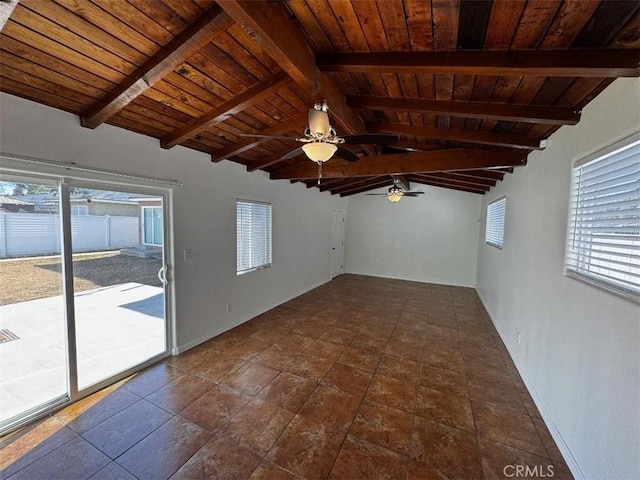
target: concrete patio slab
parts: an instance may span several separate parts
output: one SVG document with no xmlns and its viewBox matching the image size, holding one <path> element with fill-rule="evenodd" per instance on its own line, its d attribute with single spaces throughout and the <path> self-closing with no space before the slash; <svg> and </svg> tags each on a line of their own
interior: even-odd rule
<svg viewBox="0 0 640 480">
<path fill-rule="evenodd" d="M 76 327 L 79 389 L 85 388 L 165 351 L 164 297 L 162 288 L 134 283 L 124 283 L 118 285 L 81 292 L 75 295 Z M 0 307 L 0 329 L 7 329 L 17 335 L 18 339 L 0 344 L 0 422 L 67 393 L 66 354 L 66 338 L 64 320 L 64 306 L 62 296 L 52 297 L 7 305 Z"/>
</svg>

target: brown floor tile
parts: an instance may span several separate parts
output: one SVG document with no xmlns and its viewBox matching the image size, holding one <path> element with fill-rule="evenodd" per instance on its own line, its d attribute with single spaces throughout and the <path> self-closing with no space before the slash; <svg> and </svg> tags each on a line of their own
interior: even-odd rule
<svg viewBox="0 0 640 480">
<path fill-rule="evenodd" d="M 457 479 L 477 479 L 482 478 L 482 470 L 476 435 L 472 433 L 430 421 L 417 416 L 415 418 L 411 449 L 411 458 L 443 472 L 448 478 Z"/>
<path fill-rule="evenodd" d="M 223 426 L 239 411 L 251 400 L 251 396 L 246 395 L 241 392 L 222 385 L 217 385 L 213 389 L 206 393 L 181 412 L 180 416 L 197 425 L 213 433 L 217 432 Z"/>
<path fill-rule="evenodd" d="M 248 363 L 237 370 L 224 379 L 222 383 L 230 387 L 238 390 L 248 395 L 255 396 L 280 373 L 279 371 L 256 364 Z"/>
<path fill-rule="evenodd" d="M 260 327 L 250 334 L 250 337 L 272 344 L 278 341 L 278 340 L 289 333 L 287 331 L 271 328 L 260 328 Z"/>
<path fill-rule="evenodd" d="M 458 372 L 465 372 L 463 358 L 459 353 L 452 351 L 445 351 L 425 348 L 423 359 L 423 366 L 425 366 L 447 370 L 452 370 Z"/>
<path fill-rule="evenodd" d="M 143 397 L 148 395 L 159 388 L 183 376 L 186 372 L 167 364 L 160 362 L 134 375 L 123 384 L 124 388 L 139 396 Z"/>
<path fill-rule="evenodd" d="M 483 362 L 465 360 L 465 369 L 466 375 L 470 382 L 474 383 L 493 382 L 502 383 L 508 386 L 514 386 L 510 374 L 506 367 L 501 367 L 487 364 Z"/>
<path fill-rule="evenodd" d="M 353 348 L 367 352 L 375 353 L 379 353 L 383 352 L 385 348 L 388 341 L 387 339 L 364 334 L 358 334 L 352 341 L 349 346 Z"/>
<path fill-rule="evenodd" d="M 138 480 L 131 473 L 127 471 L 114 461 L 113 461 L 106 466 L 90 477 L 89 476 L 90 480 Z"/>
<path fill-rule="evenodd" d="M 416 404 L 416 414 L 427 419 L 455 427 L 464 430 L 475 432 L 474 419 L 470 402 L 468 398 L 438 391 L 421 386 L 418 390 L 418 394 Z"/>
<path fill-rule="evenodd" d="M 469 397 L 467 381 L 465 374 L 461 372 L 440 369 L 427 366 L 423 366 L 420 381 L 420 385 L 446 393 Z"/>
<path fill-rule="evenodd" d="M 542 418 L 538 409 L 534 402 L 532 397 L 526 389 L 526 387 L 520 389 L 516 384 L 516 389 L 518 392 L 528 414 L 533 418 L 541 419 Z"/>
<path fill-rule="evenodd" d="M 357 332 L 337 327 L 328 327 L 325 332 L 319 339 L 342 345 L 349 345 L 357 335 Z"/>
<path fill-rule="evenodd" d="M 469 382 L 469 395 L 472 401 L 493 405 L 527 415 L 527 411 L 518 392 L 515 387 L 506 385 L 501 382 L 495 382 L 487 381 L 477 382 Z"/>
<path fill-rule="evenodd" d="M 375 478 L 377 480 L 388 480 L 405 479 L 407 470 L 408 458 L 384 448 L 355 437 L 348 435 L 331 472 L 330 478 L 336 480 L 340 479 L 347 480 L 367 480 Z"/>
<path fill-rule="evenodd" d="M 415 346 L 420 347 L 424 345 L 426 338 L 426 332 L 422 332 L 418 330 L 410 328 L 404 328 L 397 326 L 391 335 L 390 342 L 397 342 L 404 343 Z"/>
<path fill-rule="evenodd" d="M 541 456 L 547 456 L 547 453 L 543 445 L 539 435 L 531 419 L 528 415 L 523 415 L 501 408 L 473 402 L 473 412 L 479 436 L 504 444 Z"/>
<path fill-rule="evenodd" d="M 0 445 L 0 473 L 0 477 L 5 478 L 41 458 L 61 446 L 77 438 L 77 434 L 56 418 L 48 418 L 34 425 L 26 427 L 21 431 L 14 433 L 11 437 L 4 439 Z"/>
<path fill-rule="evenodd" d="M 209 479 L 243 480 L 248 479 L 256 468 L 261 462 L 261 458 L 251 451 L 226 441 L 220 438 L 214 437 L 183 465 L 171 478 L 175 480 L 181 479 L 188 480 L 211 478 Z"/>
<path fill-rule="evenodd" d="M 536 418 L 531 418 L 544 446 L 548 457 L 555 461 L 564 462 L 562 455 L 548 429 L 544 422 L 540 419 Z"/>
<path fill-rule="evenodd" d="M 81 478 L 88 478 L 106 466 L 111 461 L 108 457 L 82 438 L 78 437 L 27 466 L 12 476 L 12 480 L 56 479 Z"/>
<path fill-rule="evenodd" d="M 235 357 L 225 355 L 221 350 L 215 358 L 209 360 L 205 363 L 201 363 L 200 366 L 194 373 L 212 382 L 217 383 L 221 382 L 226 377 L 238 369 L 246 364 L 246 361 Z"/>
<path fill-rule="evenodd" d="M 376 374 L 373 378 L 366 394 L 365 399 L 409 412 L 413 413 L 415 409 L 415 404 L 417 389 L 417 385 L 400 380 L 395 378 L 383 376 Z"/>
<path fill-rule="evenodd" d="M 365 401 L 361 405 L 350 429 L 351 434 L 368 441 L 377 444 L 404 455 L 408 455 L 410 447 L 413 422 L 413 415 L 404 411 L 393 408 L 377 403 L 369 401 Z"/>
<path fill-rule="evenodd" d="M 179 355 L 170 357 L 165 359 L 164 363 L 171 365 L 189 373 L 194 373 L 195 371 L 199 371 L 201 363 L 206 361 L 212 356 L 216 356 L 218 352 L 214 352 L 208 342 L 205 342 L 205 344 L 201 344 Z"/>
<path fill-rule="evenodd" d="M 111 458 L 115 459 L 150 433 L 170 419 L 172 415 L 145 400 L 141 400 L 113 416 L 82 434 L 84 438 Z"/>
<path fill-rule="evenodd" d="M 349 428 L 361 401 L 361 396 L 355 397 L 348 393 L 331 386 L 320 384 L 314 391 L 307 400 L 300 410 L 299 414 L 306 417 L 326 425 L 330 428 L 346 432 Z"/>
<path fill-rule="evenodd" d="M 280 338 L 274 345 L 278 346 L 287 350 L 300 353 L 310 346 L 314 340 L 312 337 L 302 335 L 294 333 L 289 333 L 289 334 Z"/>
<path fill-rule="evenodd" d="M 358 348 L 348 347 L 340 357 L 338 358 L 337 363 L 350 366 L 367 372 L 374 373 L 383 354 L 380 353 L 357 349 Z"/>
<path fill-rule="evenodd" d="M 79 433 L 84 432 L 121 411 L 140 400 L 138 396 L 125 389 L 120 388 L 110 392 L 106 395 L 101 391 L 65 408 L 54 415 L 73 430 Z"/>
<path fill-rule="evenodd" d="M 306 355 L 317 357 L 325 359 L 336 360 L 342 355 L 345 350 L 345 346 L 320 339 L 316 340 L 305 349 L 303 353 Z"/>
<path fill-rule="evenodd" d="M 313 357 L 305 354 L 300 354 L 293 358 L 292 363 L 285 368 L 285 371 L 289 373 L 319 382 L 326 374 L 330 369 L 334 362 L 334 359 L 325 359 L 317 357 Z"/>
<path fill-rule="evenodd" d="M 251 476 L 249 480 L 297 480 L 300 478 L 288 472 L 275 464 L 263 461 L 256 469 Z"/>
<path fill-rule="evenodd" d="M 280 347 L 273 345 L 252 359 L 251 362 L 277 370 L 282 370 L 290 364 L 297 353 L 286 350 Z"/>
<path fill-rule="evenodd" d="M 122 455 L 115 461 L 141 480 L 154 480 L 167 479 L 174 473 L 211 438 L 211 434 L 192 423 L 175 416 L 166 423 L 143 439 Z"/>
<path fill-rule="evenodd" d="M 446 474 L 434 467 L 419 462 L 411 459 L 409 462 L 409 467 L 407 476 L 407 480 L 444 480 L 449 478 Z"/>
<path fill-rule="evenodd" d="M 324 378 L 322 383 L 333 386 L 350 394 L 356 397 L 361 398 L 365 393 L 373 374 L 345 365 L 335 363 Z"/>
<path fill-rule="evenodd" d="M 225 348 L 225 355 L 239 358 L 248 361 L 269 347 L 271 344 L 251 337 L 249 338 L 245 338 L 232 345 Z"/>
<path fill-rule="evenodd" d="M 542 457 L 495 442 L 480 438 L 479 442 L 482 459 L 482 465 L 485 480 L 505 480 L 509 478 L 515 478 L 515 466 L 529 467 L 530 471 L 541 474 L 523 476 L 518 476 L 518 478 L 530 479 L 557 478 L 555 474 L 555 467 L 550 459 Z"/>
<path fill-rule="evenodd" d="M 385 349 L 384 353 L 390 355 L 399 357 L 415 362 L 421 362 L 422 356 L 423 351 L 421 346 L 416 346 L 404 343 L 393 341 L 389 341 Z"/>
<path fill-rule="evenodd" d="M 420 363 L 412 361 L 408 359 L 387 354 L 384 354 L 382 357 L 377 369 L 376 373 L 382 375 L 416 383 L 417 383 L 420 376 L 421 370 Z"/>
<path fill-rule="evenodd" d="M 317 382 L 290 374 L 283 371 L 269 384 L 260 392 L 256 398 L 270 402 L 275 404 L 296 414 L 317 386 Z"/>
<path fill-rule="evenodd" d="M 172 413 L 177 414 L 205 393 L 214 387 L 215 384 L 203 378 L 191 375 L 185 375 L 153 392 L 153 393 L 144 399 Z"/>
<path fill-rule="evenodd" d="M 218 436 L 230 442 L 251 450 L 263 458 L 295 415 L 294 413 L 279 407 L 275 404 L 255 399 L 250 402 L 219 432 Z"/>
<path fill-rule="evenodd" d="M 314 480 L 326 478 L 331 470 L 345 438 L 345 434 L 301 416 L 297 415 L 284 432 L 276 444 L 268 454 L 266 459 L 305 479 Z"/>
</svg>

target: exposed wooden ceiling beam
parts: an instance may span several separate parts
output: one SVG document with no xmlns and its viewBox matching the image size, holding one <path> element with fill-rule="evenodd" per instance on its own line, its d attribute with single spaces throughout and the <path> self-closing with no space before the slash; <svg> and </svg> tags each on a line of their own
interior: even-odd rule
<svg viewBox="0 0 640 480">
<path fill-rule="evenodd" d="M 403 175 L 394 175 L 393 178 L 399 185 L 401 188 L 407 191 L 411 189 L 410 184 L 410 183 L 407 177 Z"/>
<path fill-rule="evenodd" d="M 252 172 L 264 168 L 272 166 L 283 161 L 282 158 L 284 156 L 296 147 L 292 147 L 292 148 L 284 152 L 279 152 L 264 159 L 259 160 L 248 165 L 247 167 L 247 171 Z M 304 155 L 302 152 L 300 155 Z"/>
<path fill-rule="evenodd" d="M 455 170 L 475 170 L 487 168 L 496 168 L 508 166 L 522 166 L 526 164 L 526 155 L 522 153 L 500 152 L 481 150 L 455 148 L 435 150 L 424 152 L 413 152 L 365 157 L 356 162 L 348 162 L 341 160 L 331 160 L 323 165 L 323 178 L 336 178 L 407 174 L 414 173 L 439 172 Z M 317 177 L 317 166 L 311 162 L 306 162 L 283 168 L 271 173 L 271 179 L 308 179 Z"/>
<path fill-rule="evenodd" d="M 488 170 L 466 170 L 464 171 L 457 171 L 451 172 L 460 175 L 475 178 L 482 178 L 496 180 L 502 180 L 505 174 L 506 173 L 498 170 L 486 171 Z"/>
<path fill-rule="evenodd" d="M 334 186 L 328 190 L 330 190 L 332 195 L 355 189 L 356 188 L 360 188 L 364 185 L 367 185 L 373 183 L 378 183 L 382 181 L 391 181 L 392 179 L 386 176 L 381 177 L 361 177 L 351 178 L 346 180 L 341 184 L 337 186 Z"/>
<path fill-rule="evenodd" d="M 390 148 L 399 150 L 410 151 L 422 151 L 438 149 L 443 147 L 438 145 L 419 142 L 415 142 L 403 140 L 399 140 L 389 145 L 385 145 L 385 148 Z"/>
<path fill-rule="evenodd" d="M 211 158 L 212 162 L 218 162 L 222 160 L 231 158 L 251 149 L 269 140 L 268 138 L 243 137 L 243 139 L 230 146 L 212 153 Z M 284 122 L 275 125 L 259 132 L 260 135 L 280 135 L 300 127 L 307 119 L 307 113 L 305 112 L 290 118 Z M 292 142 L 296 140 L 292 138 Z"/>
<path fill-rule="evenodd" d="M 370 179 L 376 177 L 359 177 L 346 179 L 341 178 L 335 179 L 322 179 L 318 189 L 323 192 L 329 190 L 340 188 L 356 181 L 360 181 Z"/>
<path fill-rule="evenodd" d="M 373 133 L 382 132 L 397 133 L 425 138 L 429 138 L 454 141 L 458 142 L 500 146 L 528 150 L 538 150 L 543 149 L 546 145 L 546 140 L 537 139 L 522 135 L 510 134 L 499 134 L 491 132 L 477 131 L 470 131 L 457 129 L 428 127 L 377 122 L 367 122 L 367 130 Z"/>
<path fill-rule="evenodd" d="M 220 0 L 218 3 L 236 22 L 240 24 L 268 55 L 279 64 L 282 69 L 315 100 L 326 100 L 333 115 L 340 125 L 339 133 L 361 133 L 365 132 L 363 121 L 354 110 L 347 106 L 343 91 L 330 76 L 322 73 L 315 63 L 315 55 L 305 36 L 298 26 L 292 21 L 290 16 L 283 6 L 273 2 L 258 2 L 250 0 Z M 364 147 L 371 153 L 370 147 Z"/>
<path fill-rule="evenodd" d="M 81 116 L 81 125 L 88 128 L 95 128 L 123 109 L 131 102 L 163 78 L 193 53 L 199 50 L 209 43 L 218 35 L 232 26 L 234 21 L 216 4 L 175 37 L 120 83 L 88 109 Z"/>
<path fill-rule="evenodd" d="M 373 110 L 386 110 L 406 112 L 415 112 L 466 118 L 472 118 L 556 125 L 576 125 L 580 119 L 580 112 L 570 108 L 499 104 L 495 103 L 480 103 L 445 101 L 437 101 L 407 98 L 399 98 L 368 96 L 347 96 L 347 105 L 353 108 Z"/>
<path fill-rule="evenodd" d="M 393 181 L 390 179 L 384 179 L 379 181 L 373 181 L 370 183 L 360 187 L 353 189 L 341 192 L 340 195 L 341 197 L 348 196 L 369 191 L 375 189 L 383 187 L 392 185 Z"/>
<path fill-rule="evenodd" d="M 463 175 L 453 172 L 443 172 L 441 173 L 417 174 L 415 176 L 427 176 L 432 179 L 448 179 L 472 185 L 479 185 L 488 187 L 492 187 L 496 185 L 497 181 L 489 179 Z"/>
<path fill-rule="evenodd" d="M 17 5 L 19 0 L 0 0 L 0 31 L 2 30 L 5 24 L 11 15 L 14 9 Z"/>
<path fill-rule="evenodd" d="M 469 193 L 479 194 L 484 195 L 486 192 L 483 190 L 478 189 L 468 186 L 463 187 L 450 184 L 445 181 L 436 181 L 414 178 L 414 182 L 437 187 L 443 188 L 447 188 L 461 191 Z"/>
<path fill-rule="evenodd" d="M 225 103 L 211 110 L 198 118 L 195 118 L 169 134 L 160 140 L 162 148 L 168 149 L 183 142 L 208 128 L 212 127 L 224 121 L 243 110 L 267 97 L 279 89 L 287 85 L 291 80 L 285 72 L 281 72 L 262 82 L 261 82 Z"/>
<path fill-rule="evenodd" d="M 593 77 L 597 78 L 618 77 L 634 77 L 640 74 L 637 49 L 583 50 L 531 51 L 507 51 L 410 52 L 340 53 L 325 53 L 316 55 L 316 62 L 321 70 L 334 72 L 387 73 L 410 73 L 484 75 L 515 75 L 520 76 L 527 75 L 559 77 Z"/>
<path fill-rule="evenodd" d="M 436 173 L 434 174 L 417 174 L 413 176 L 418 182 L 422 180 L 445 183 L 449 185 L 467 188 L 471 188 L 477 190 L 488 191 L 491 189 L 491 185 L 486 185 L 476 184 L 471 182 L 458 180 L 446 174 L 442 173 Z"/>
</svg>

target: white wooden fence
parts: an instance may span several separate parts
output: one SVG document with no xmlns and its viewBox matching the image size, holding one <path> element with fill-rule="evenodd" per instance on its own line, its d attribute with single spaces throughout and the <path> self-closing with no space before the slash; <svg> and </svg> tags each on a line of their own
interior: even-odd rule
<svg viewBox="0 0 640 480">
<path fill-rule="evenodd" d="M 6 213 L 0 212 L 0 258 L 19 256 L 24 256 L 54 254 L 60 253 L 60 219 L 58 215 L 27 213 Z M 72 244 L 74 252 L 99 251 L 131 247 L 139 244 L 139 217 L 77 215 L 73 215 L 71 220 L 72 228 Z"/>
</svg>

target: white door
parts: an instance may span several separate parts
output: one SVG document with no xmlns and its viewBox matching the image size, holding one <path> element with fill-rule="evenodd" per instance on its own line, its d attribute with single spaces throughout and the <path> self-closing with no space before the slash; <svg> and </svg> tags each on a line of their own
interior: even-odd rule
<svg viewBox="0 0 640 480">
<path fill-rule="evenodd" d="M 332 256 L 331 260 L 332 266 L 332 278 L 336 277 L 344 272 L 344 220 L 345 214 L 344 210 L 333 210 L 332 231 L 332 241 L 331 239 Z"/>
</svg>

